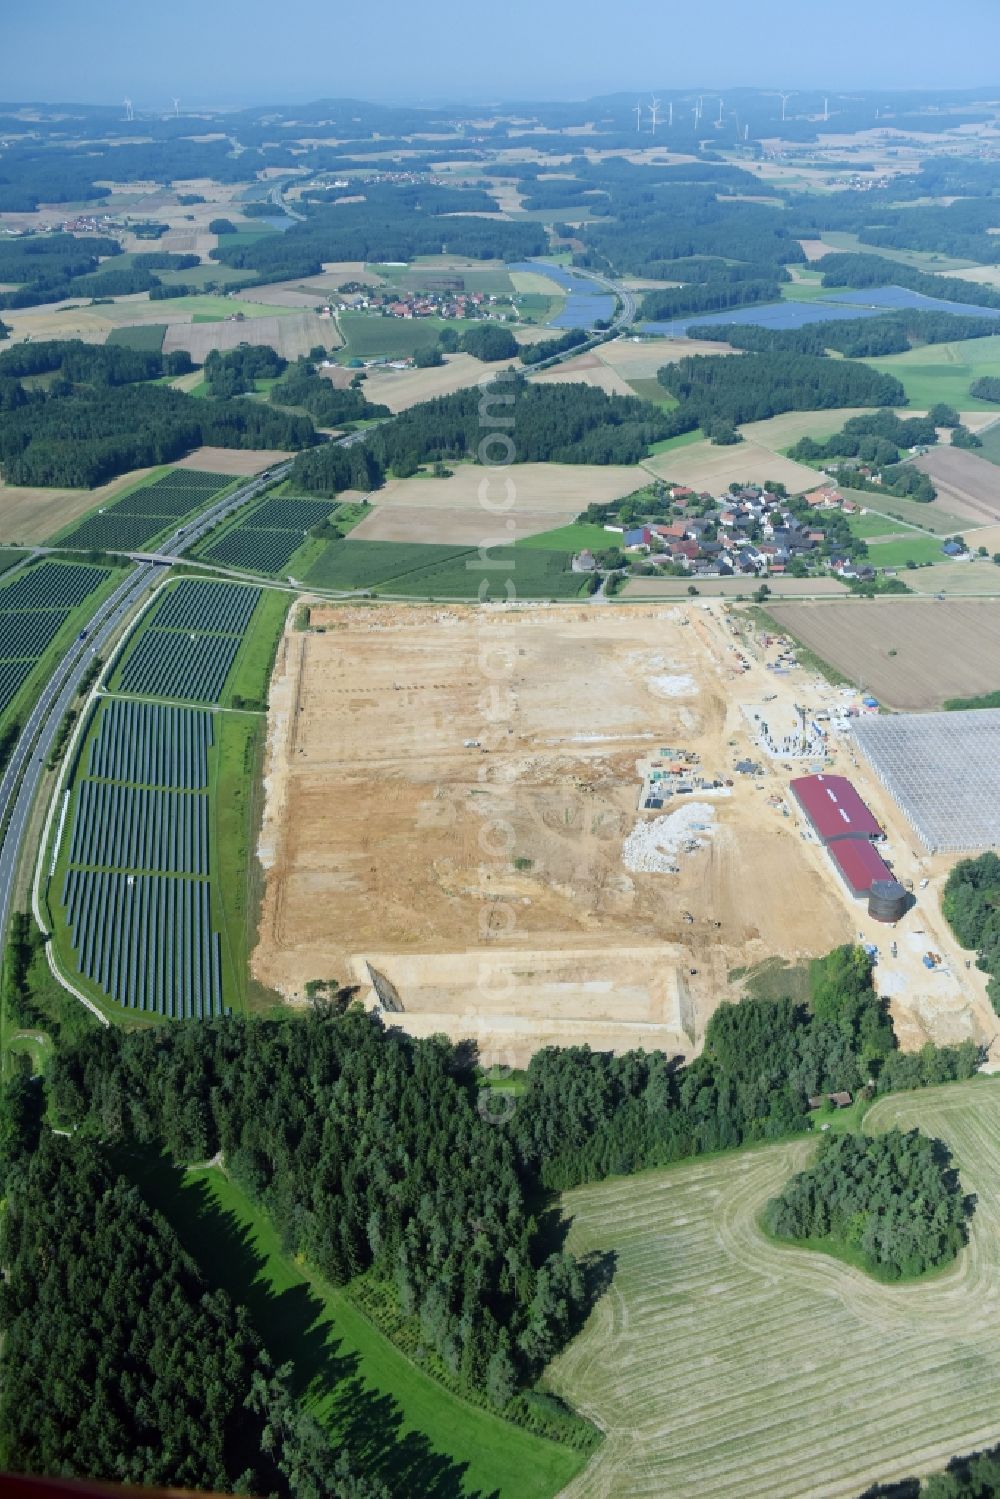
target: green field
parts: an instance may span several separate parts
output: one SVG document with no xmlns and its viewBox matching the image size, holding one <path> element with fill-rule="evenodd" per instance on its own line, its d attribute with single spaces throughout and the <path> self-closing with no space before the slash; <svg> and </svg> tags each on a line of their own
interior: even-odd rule
<svg viewBox="0 0 1000 1499">
<path fill-rule="evenodd" d="M 107 343 L 126 347 L 143 352 L 160 352 L 167 329 L 167 324 L 148 323 L 116 328 L 109 333 Z"/>
<path fill-rule="evenodd" d="M 959 533 L 968 526 L 968 520 L 963 520 L 951 514 L 937 501 L 926 503 L 839 486 L 841 493 L 865 507 L 876 507 L 882 516 L 889 517 L 882 522 L 885 530 L 880 534 L 889 534 L 893 529 L 893 520 L 899 520 L 943 537 Z"/>
<path fill-rule="evenodd" d="M 950 1145 L 964 1188 L 978 1198 L 968 1246 L 953 1265 L 925 1281 L 886 1285 L 825 1255 L 768 1241 L 756 1221 L 765 1203 L 812 1154 L 809 1140 L 772 1145 L 578 1189 L 562 1199 L 572 1223 L 568 1248 L 616 1254 L 613 1290 L 599 1302 L 581 1336 L 557 1359 L 547 1375 L 551 1387 L 606 1428 L 606 1441 L 570 1491 L 574 1499 L 617 1499 L 626 1495 L 711 1494 L 714 1499 L 795 1499 L 804 1494 L 857 1495 L 871 1485 L 941 1468 L 953 1454 L 993 1445 L 1000 1436 L 994 1389 L 1000 1370 L 1000 1299 L 990 1293 L 1000 1269 L 1000 1082 L 980 1077 L 971 1082 L 883 1098 L 865 1116 L 867 1130 L 918 1126 Z"/>
<path fill-rule="evenodd" d="M 693 431 L 680 434 L 674 437 L 662 440 L 651 445 L 650 452 L 651 456 L 673 451 L 704 440 L 704 436 L 700 428 Z"/>
<path fill-rule="evenodd" d="M 508 578 L 521 598 L 576 598 L 581 592 L 585 579 L 569 570 L 569 550 L 544 550 L 522 542 L 503 552 L 491 551 L 488 568 L 480 565 L 479 549 L 441 545 L 349 540 L 330 544 L 304 578 L 309 586 L 334 590 L 373 590 L 383 595 L 418 598 L 476 598 L 483 581 L 492 582 L 491 596 L 503 595 Z"/>
<path fill-rule="evenodd" d="M 1000 375 L 1000 333 L 983 338 L 917 347 L 901 354 L 865 360 L 872 367 L 901 380 L 910 405 L 917 410 L 925 410 L 937 402 L 946 402 L 961 411 L 982 410 L 997 411 L 996 404 L 971 396 L 969 388 L 973 381 L 984 375 Z"/>
<path fill-rule="evenodd" d="M 949 560 L 941 550 L 941 542 L 935 538 L 913 534 L 910 538 L 891 542 L 868 544 L 868 561 L 875 567 L 904 567 L 907 561 L 911 560 L 917 563 L 942 563 Z"/>
<path fill-rule="evenodd" d="M 240 313 L 246 318 L 270 316 L 289 316 L 295 309 L 210 294 L 196 295 L 175 298 L 164 304 L 176 320 L 184 320 L 179 315 L 190 314 L 194 322 L 222 320 Z"/>
<path fill-rule="evenodd" d="M 516 544 L 519 549 L 537 549 L 545 551 L 562 551 L 574 553 L 586 548 L 593 550 L 603 550 L 620 543 L 621 536 L 605 531 L 602 526 L 585 523 L 574 523 L 521 540 Z"/>
<path fill-rule="evenodd" d="M 224 286 L 245 281 L 254 274 L 244 269 L 232 268 L 217 262 L 212 262 L 183 270 L 160 271 L 156 273 L 165 285 L 181 285 L 202 288 L 209 282 Z M 169 306 L 175 306 L 181 299 L 171 300 Z M 230 236 L 225 238 L 227 243 L 234 237 Z"/>
<path fill-rule="evenodd" d="M 1000 465 L 1000 409 L 998 409 L 998 423 L 984 430 L 980 435 L 982 447 L 976 450 L 976 455 L 985 459 L 992 463 Z"/>
<path fill-rule="evenodd" d="M 364 1472 L 381 1479 L 399 1499 L 431 1493 L 445 1499 L 551 1499 L 579 1472 L 585 1458 L 568 1448 L 536 1436 L 450 1393 L 379 1335 L 348 1297 L 284 1253 L 270 1219 L 218 1168 L 179 1170 L 148 1156 L 131 1156 L 120 1161 L 155 1206 L 165 1213 L 213 1286 L 220 1286 L 246 1307 L 275 1364 L 291 1363 L 293 1389 L 319 1422 L 363 1457 Z"/>
<path fill-rule="evenodd" d="M 338 315 L 338 323 L 345 340 L 345 348 L 338 352 L 338 357 L 376 358 L 381 357 L 405 357 L 413 354 L 417 349 L 434 347 L 444 326 L 453 328 L 459 335 L 475 323 L 469 320 L 429 318 L 411 320 L 361 312 L 345 312 Z"/>
<path fill-rule="evenodd" d="M 849 529 L 852 535 L 865 540 L 878 536 L 884 537 L 908 528 L 884 515 L 870 513 L 866 515 L 853 514 L 846 517 Z"/>
<path fill-rule="evenodd" d="M 634 379 L 627 382 L 636 395 L 640 398 L 667 410 L 674 410 L 679 404 L 675 397 L 669 394 L 655 377 Z M 669 440 L 673 446 L 683 445 L 681 439 L 691 440 L 693 434 L 682 434 L 681 437 Z M 658 445 L 653 451 L 668 450 Z"/>
</svg>

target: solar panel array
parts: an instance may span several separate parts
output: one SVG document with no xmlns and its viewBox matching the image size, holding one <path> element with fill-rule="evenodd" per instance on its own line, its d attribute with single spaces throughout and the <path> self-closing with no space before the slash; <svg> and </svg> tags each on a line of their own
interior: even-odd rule
<svg viewBox="0 0 1000 1499">
<path fill-rule="evenodd" d="M 1000 710 L 972 710 L 948 713 L 904 714 L 859 719 L 854 727 L 855 740 L 929 852 L 972 852 L 1000 846 Z"/>
</svg>

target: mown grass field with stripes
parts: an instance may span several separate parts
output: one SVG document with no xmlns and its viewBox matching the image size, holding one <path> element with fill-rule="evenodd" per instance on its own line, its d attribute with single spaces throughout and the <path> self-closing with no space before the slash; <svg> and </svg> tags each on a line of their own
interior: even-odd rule
<svg viewBox="0 0 1000 1499">
<path fill-rule="evenodd" d="M 58 542 L 75 549 L 116 550 L 141 550 L 162 534 L 173 530 L 184 517 L 203 508 L 216 496 L 235 482 L 231 476 L 190 469 L 174 469 L 149 482 L 131 490 L 101 510 L 91 512 L 81 520 L 58 534 Z"/>
<path fill-rule="evenodd" d="M 969 1082 L 881 1099 L 865 1116 L 867 1131 L 917 1127 L 949 1144 L 965 1190 L 978 1198 L 967 1247 L 950 1267 L 924 1280 L 887 1286 L 826 1255 L 768 1241 L 757 1225 L 764 1204 L 813 1154 L 812 1140 L 776 1144 L 574 1190 L 562 1199 L 572 1223 L 568 1246 L 574 1252 L 612 1252 L 618 1258 L 613 1282 L 581 1333 L 549 1370 L 548 1385 L 605 1429 L 608 1437 L 587 1468 L 565 1491 L 566 1499 L 676 1495 L 776 1499 L 780 1496 L 857 1496 L 871 1484 L 943 1468 L 950 1456 L 998 1443 L 1000 1430 L 1000 1080 L 978 1078 Z"/>
<path fill-rule="evenodd" d="M 47 899 L 62 963 L 99 1003 L 122 1007 L 135 1022 L 168 1018 L 207 1018 L 246 1005 L 249 987 L 248 958 L 254 927 L 254 833 L 269 670 L 289 600 L 287 595 L 231 583 L 187 579 L 167 585 L 142 620 L 111 679 L 115 692 L 101 694 L 82 740 L 50 863 Z M 213 711 L 222 697 L 254 705 L 240 713 Z"/>
</svg>

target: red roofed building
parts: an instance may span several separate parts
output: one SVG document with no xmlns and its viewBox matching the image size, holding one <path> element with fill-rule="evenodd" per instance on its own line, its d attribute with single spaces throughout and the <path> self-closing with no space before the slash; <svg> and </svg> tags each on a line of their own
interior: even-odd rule
<svg viewBox="0 0 1000 1499">
<path fill-rule="evenodd" d="M 842 840 L 870 840 L 883 838 L 884 834 L 875 817 L 848 779 L 836 775 L 814 775 L 794 779 L 790 784 L 792 792 L 822 842 L 829 844 Z"/>
<path fill-rule="evenodd" d="M 828 851 L 830 856 L 851 893 L 855 898 L 867 895 L 875 881 L 893 881 L 895 877 L 871 843 L 863 838 L 847 838 L 828 844 Z"/>
</svg>

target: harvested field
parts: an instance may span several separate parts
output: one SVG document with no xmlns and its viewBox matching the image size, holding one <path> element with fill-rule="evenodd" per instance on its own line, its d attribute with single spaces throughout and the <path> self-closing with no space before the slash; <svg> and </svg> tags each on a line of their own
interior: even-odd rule
<svg viewBox="0 0 1000 1499">
<path fill-rule="evenodd" d="M 172 466 L 179 469 L 193 469 L 211 473 L 237 476 L 252 476 L 292 455 L 274 450 L 227 449 L 210 446 L 202 446 Z"/>
<path fill-rule="evenodd" d="M 906 585 L 919 594 L 930 595 L 944 594 L 949 598 L 972 597 L 1000 597 L 1000 570 L 991 562 L 977 560 L 971 563 L 937 563 L 933 568 L 905 574 Z"/>
<path fill-rule="evenodd" d="M 474 384 L 489 371 L 490 366 L 468 354 L 447 355 L 442 366 L 423 369 L 395 370 L 385 368 L 368 370 L 364 390 L 367 400 L 386 405 L 394 413 L 404 410 L 420 402 L 444 395 Z"/>
<path fill-rule="evenodd" d="M 562 1199 L 572 1225 L 567 1246 L 573 1253 L 614 1252 L 617 1262 L 612 1288 L 598 1303 L 581 1335 L 556 1360 L 546 1377 L 556 1391 L 608 1432 L 586 1470 L 563 1491 L 567 1499 L 616 1499 L 634 1495 L 708 1495 L 721 1499 L 849 1499 L 872 1486 L 943 1468 L 952 1455 L 993 1446 L 1000 1434 L 994 1387 L 999 1370 L 1000 1300 L 995 1284 L 1000 1262 L 1000 1083 L 979 1078 L 968 1083 L 881 1099 L 866 1115 L 866 1130 L 919 1127 L 949 1144 L 965 1190 L 977 1197 L 969 1243 L 952 1266 L 928 1280 L 887 1286 L 824 1254 L 769 1242 L 756 1224 L 763 1205 L 813 1153 L 811 1140 L 774 1145 L 574 1190 Z M 863 1393 L 854 1388 L 863 1369 Z"/>
<path fill-rule="evenodd" d="M 770 611 L 781 626 L 852 681 L 860 682 L 890 708 L 913 711 L 939 708 L 946 699 L 976 695 L 1000 688 L 1000 601 L 888 599 L 778 605 Z"/>
<path fill-rule="evenodd" d="M 9 486 L 0 481 L 0 541 L 30 544 L 44 542 L 70 523 L 111 500 L 152 473 L 153 469 L 139 469 L 123 475 L 96 489 L 64 489 Z M 195 463 L 189 466 L 200 468 L 206 465 Z"/>
<path fill-rule="evenodd" d="M 955 514 L 982 525 L 1000 521 L 1000 476 L 995 465 L 971 451 L 946 446 L 935 448 L 913 461 L 915 466 L 932 477 L 938 492 L 940 501 Z"/>
<path fill-rule="evenodd" d="M 179 350 L 187 351 L 195 362 L 202 364 L 211 350 L 225 351 L 244 343 L 270 346 L 286 359 L 294 360 L 318 344 L 331 350 L 341 347 L 342 342 L 334 320 L 325 319 L 310 311 L 290 312 L 285 314 L 247 318 L 244 322 L 226 319 L 200 323 L 173 323 L 168 327 L 163 346 L 164 354 Z M 156 303 L 157 308 L 170 304 Z"/>
<path fill-rule="evenodd" d="M 532 378 L 535 382 L 545 384 L 560 384 L 581 383 L 604 391 L 609 395 L 635 395 L 633 389 L 617 371 L 603 364 L 596 356 L 584 355 L 551 369 L 543 371 Z"/>
<path fill-rule="evenodd" d="M 645 481 L 641 470 L 624 466 L 593 466 L 541 463 L 510 466 L 500 475 L 477 464 L 457 464 L 450 479 L 391 479 L 371 496 L 371 513 L 350 532 L 350 540 L 381 540 L 478 545 L 491 538 L 504 543 L 557 528 L 576 517 L 590 502 L 605 503 L 631 493 Z M 513 503 L 500 514 L 485 508 L 484 500 L 500 506 L 509 498 L 508 483 L 514 487 Z M 365 387 L 370 399 L 375 399 L 370 387 Z"/>
<path fill-rule="evenodd" d="M 849 937 L 855 918 L 818 856 L 750 781 L 693 798 L 712 802 L 713 826 L 696 850 L 679 855 L 677 875 L 628 872 L 622 846 L 639 821 L 637 763 L 664 745 L 696 748 L 707 774 L 725 774 L 747 729 L 730 648 L 711 620 L 669 607 L 482 610 L 466 607 L 316 607 L 310 633 L 287 629 L 274 674 L 261 853 L 268 877 L 253 972 L 290 998 L 302 998 L 307 980 L 324 973 L 350 974 L 372 999 L 367 963 L 396 988 L 405 1007 L 397 1022 L 422 1034 L 476 1035 L 484 1049 L 522 1063 L 541 1044 L 590 1041 L 603 1047 L 656 1046 L 689 1054 L 709 1012 L 730 992 L 730 969 L 772 954 L 818 953 Z M 508 662 L 497 720 L 484 696 L 501 662 Z M 767 894 L 779 883 L 798 892 L 791 908 Z"/>
<path fill-rule="evenodd" d="M 603 362 L 616 371 L 626 380 L 654 378 L 661 367 L 698 354 L 722 354 L 734 352 L 728 344 L 682 338 L 672 339 L 647 339 L 637 342 L 627 339 L 618 339 L 602 345 L 596 351 Z"/>
<path fill-rule="evenodd" d="M 758 482 L 772 481 L 783 483 L 792 495 L 815 488 L 822 477 L 816 470 L 783 457 L 753 441 L 746 440 L 734 446 L 717 446 L 704 439 L 654 457 L 645 462 L 644 467 L 657 476 L 695 489 L 720 494 L 733 482 Z"/>
<path fill-rule="evenodd" d="M 811 597 L 819 595 L 845 596 L 848 587 L 837 578 L 796 578 L 775 576 L 767 580 L 772 597 Z M 689 582 L 683 578 L 646 576 L 635 576 L 627 582 L 621 594 L 625 599 L 656 598 L 688 598 Z M 700 578 L 692 580 L 701 595 L 708 597 L 750 598 L 760 581 L 751 577 L 728 578 Z"/>
</svg>

